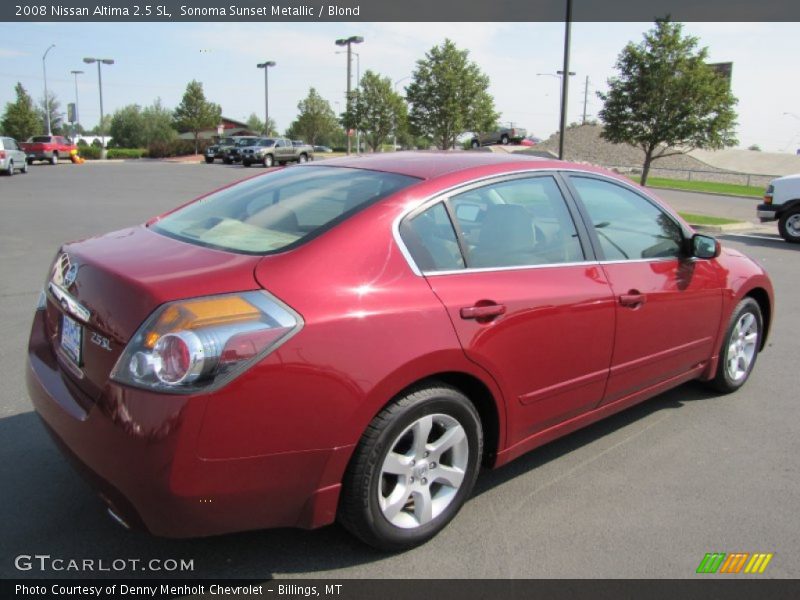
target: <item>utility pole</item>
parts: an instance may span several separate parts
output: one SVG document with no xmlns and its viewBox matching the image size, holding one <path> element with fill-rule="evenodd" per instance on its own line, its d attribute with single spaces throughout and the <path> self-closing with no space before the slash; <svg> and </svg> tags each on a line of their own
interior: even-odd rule
<svg viewBox="0 0 800 600">
<path fill-rule="evenodd" d="M 44 104 L 45 120 L 47 132 L 47 136 L 52 135 L 51 125 L 50 102 L 47 86 L 46 63 L 46 59 L 49 51 L 55 47 L 55 44 L 51 44 L 46 50 L 42 58 L 44 85 Z"/>
<path fill-rule="evenodd" d="M 584 125 L 586 124 L 587 108 L 588 98 L 589 78 L 588 74 L 585 79 L 584 100 L 583 111 L 582 124 Z"/>
</svg>

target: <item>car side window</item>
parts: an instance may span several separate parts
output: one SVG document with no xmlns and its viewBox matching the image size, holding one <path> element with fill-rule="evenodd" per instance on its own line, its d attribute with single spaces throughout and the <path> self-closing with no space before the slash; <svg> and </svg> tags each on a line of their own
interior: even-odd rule
<svg viewBox="0 0 800 600">
<path fill-rule="evenodd" d="M 570 176 L 571 181 L 576 189 L 590 217 L 592 227 L 597 235 L 605 260 L 630 260 L 677 257 L 681 254 L 683 245 L 683 234 L 679 225 L 661 209 L 643 197 L 617 184 L 593 178 Z"/>
<path fill-rule="evenodd" d="M 444 204 L 439 202 L 421 213 L 403 222 L 401 235 L 418 267 L 424 272 L 454 270 L 463 269 L 465 266 L 456 235 Z"/>
<path fill-rule="evenodd" d="M 462 234 L 467 254 L 467 263 L 470 268 L 491 268 L 553 264 L 583 261 L 585 257 L 575 226 L 564 199 L 552 176 L 515 179 L 488 185 L 450 197 L 451 206 Z"/>
<path fill-rule="evenodd" d="M 5 141 L 6 148 L 10 150 L 19 150 L 19 147 L 15 140 L 11 138 L 6 138 Z"/>
</svg>

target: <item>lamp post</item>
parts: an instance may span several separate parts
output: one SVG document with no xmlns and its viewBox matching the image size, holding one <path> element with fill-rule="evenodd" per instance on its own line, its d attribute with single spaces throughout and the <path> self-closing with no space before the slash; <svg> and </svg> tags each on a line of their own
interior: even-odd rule
<svg viewBox="0 0 800 600">
<path fill-rule="evenodd" d="M 357 44 L 365 42 L 363 36 L 349 36 L 351 37 L 337 39 L 334 43 L 338 46 L 347 46 L 347 71 L 346 104 L 346 110 L 349 117 L 351 114 L 351 66 L 352 44 Z M 347 155 L 351 155 L 351 142 L 350 135 L 347 135 Z"/>
<path fill-rule="evenodd" d="M 268 88 L 268 71 L 269 67 L 273 67 L 277 65 L 275 61 L 265 61 L 265 62 L 257 64 L 257 68 L 264 69 L 264 73 L 265 79 L 264 78 L 265 88 L 265 135 L 270 136 L 269 117 Z"/>
<path fill-rule="evenodd" d="M 561 107 L 560 122 L 559 149 L 558 159 L 563 159 L 565 138 L 568 95 L 568 88 L 569 76 L 564 77 L 563 74 L 572 75 L 569 69 L 570 55 L 571 24 L 572 16 L 572 0 L 566 0 L 565 28 L 563 60 L 562 81 Z"/>
<path fill-rule="evenodd" d="M 393 116 L 393 151 L 397 151 L 397 117 L 396 112 Z M 406 76 L 394 82 L 394 90 L 397 94 L 397 85 L 402 82 L 406 80 L 411 79 L 411 76 Z"/>
<path fill-rule="evenodd" d="M 52 44 L 47 49 L 43 55 L 42 59 L 43 67 L 44 89 L 44 104 L 47 135 L 52 135 L 50 112 L 50 104 L 47 87 L 46 64 L 46 58 L 50 50 L 54 48 L 56 44 Z"/>
<path fill-rule="evenodd" d="M 75 111 L 73 129 L 73 139 L 75 138 L 76 132 L 76 126 L 79 125 L 79 100 L 78 87 L 77 76 L 84 73 L 84 71 L 78 70 L 73 70 L 69 72 L 74 76 L 75 86 Z"/>
<path fill-rule="evenodd" d="M 100 106 L 100 122 L 99 126 L 101 138 L 101 159 L 105 160 L 107 155 L 105 137 L 104 127 L 103 96 L 102 85 L 101 64 L 112 65 L 116 62 L 112 59 L 105 59 L 88 57 L 83 59 L 84 64 L 90 64 L 97 63 L 98 73 L 99 96 Z"/>
<path fill-rule="evenodd" d="M 356 93 L 357 93 L 360 86 L 360 54 L 356 52 L 352 52 L 352 55 L 356 57 L 357 61 L 356 76 L 356 83 L 355 81 Z M 360 143 L 360 129 L 356 126 L 356 141 L 357 153 L 360 153 L 361 148 Z M 339 51 L 335 54 L 340 54 L 346 51 Z"/>
</svg>

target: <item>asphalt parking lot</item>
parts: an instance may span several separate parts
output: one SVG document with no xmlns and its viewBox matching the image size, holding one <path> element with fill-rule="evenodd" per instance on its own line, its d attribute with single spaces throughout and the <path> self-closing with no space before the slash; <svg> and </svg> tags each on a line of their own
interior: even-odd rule
<svg viewBox="0 0 800 600">
<path fill-rule="evenodd" d="M 64 461 L 33 413 L 24 386 L 24 362 L 29 323 L 48 267 L 60 243 L 137 223 L 213 188 L 262 171 L 236 166 L 140 162 L 32 167 L 30 174 L 0 179 L 0 419 L 2 528 L 0 532 L 0 573 L 1 577 L 92 576 L 73 572 L 20 572 L 14 568 L 14 556 L 37 553 L 66 558 L 193 558 L 196 577 L 409 578 L 576 578 L 583 577 L 690 578 L 706 552 L 770 552 L 776 554 L 763 577 L 800 577 L 800 522 L 796 510 L 800 491 L 800 405 L 797 391 L 800 309 L 800 247 L 784 243 L 775 232 L 725 237 L 723 242 L 744 251 L 767 267 L 775 284 L 777 309 L 769 344 L 746 388 L 733 395 L 718 398 L 696 383 L 686 385 L 537 450 L 506 467 L 481 475 L 475 494 L 452 524 L 427 545 L 400 555 L 387 555 L 364 547 L 337 525 L 314 531 L 286 530 L 259 531 L 197 540 L 165 540 L 123 530 L 108 518 L 102 504 Z M 750 200 L 659 192 L 683 211 L 702 203 L 705 213 L 727 215 L 733 205 L 744 211 Z M 140 576 L 138 572 L 120 572 L 116 576 Z"/>
</svg>

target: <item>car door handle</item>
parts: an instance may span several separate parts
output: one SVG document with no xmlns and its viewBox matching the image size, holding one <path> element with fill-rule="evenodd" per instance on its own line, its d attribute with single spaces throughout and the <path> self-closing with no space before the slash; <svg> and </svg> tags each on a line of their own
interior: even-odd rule
<svg viewBox="0 0 800 600">
<path fill-rule="evenodd" d="M 460 315 L 462 319 L 490 319 L 505 314 L 507 306 L 499 304 L 491 304 L 489 305 L 462 307 L 460 310 Z"/>
<path fill-rule="evenodd" d="M 646 295 L 642 294 L 635 290 L 631 290 L 628 294 L 623 294 L 619 296 L 619 302 L 621 306 L 632 308 L 636 308 L 645 304 L 646 302 Z"/>
</svg>

